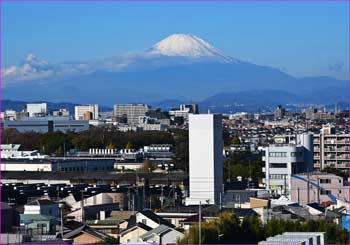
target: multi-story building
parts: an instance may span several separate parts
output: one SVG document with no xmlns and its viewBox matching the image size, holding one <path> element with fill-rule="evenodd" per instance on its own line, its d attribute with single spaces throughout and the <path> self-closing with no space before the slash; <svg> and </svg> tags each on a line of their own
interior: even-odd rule
<svg viewBox="0 0 350 245">
<path fill-rule="evenodd" d="M 222 195 L 223 163 L 223 157 L 222 152 L 223 148 L 222 139 L 222 116 L 218 114 L 190 114 L 189 117 L 189 191 L 190 195 L 186 200 L 186 205 L 197 205 L 201 202 L 203 204 L 219 204 Z"/>
<path fill-rule="evenodd" d="M 199 113 L 199 109 L 198 104 L 181 104 L 179 109 L 174 109 L 169 111 L 169 114 L 173 121 L 176 117 L 182 117 L 187 124 L 188 120 L 189 114 L 197 114 Z"/>
<path fill-rule="evenodd" d="M 317 169 L 323 169 L 326 167 L 330 167 L 342 170 L 350 170 L 350 134 L 343 134 L 337 133 L 335 127 L 330 125 L 326 125 L 321 129 L 319 134 L 314 134 L 314 167 Z"/>
<path fill-rule="evenodd" d="M 339 200 L 346 202 L 350 202 L 350 186 L 348 182 L 344 182 L 342 177 L 337 176 L 333 174 L 321 173 L 317 173 L 309 173 L 299 174 L 292 176 L 291 185 L 291 200 L 297 202 L 302 205 L 315 202 L 318 203 L 329 202 L 327 201 L 335 202 Z"/>
<path fill-rule="evenodd" d="M 263 148 L 263 155 L 262 159 L 265 163 L 265 166 L 262 171 L 265 172 L 265 178 L 264 180 L 266 189 L 270 191 L 272 194 L 289 196 L 291 188 L 291 176 L 298 173 L 308 172 L 313 170 L 313 137 L 311 133 L 298 134 L 296 141 L 282 142 L 276 143 Z"/>
<path fill-rule="evenodd" d="M 75 106 L 75 120 L 86 120 L 87 117 L 89 117 L 88 121 L 89 120 L 98 120 L 99 117 L 98 112 L 98 105 L 96 104 L 90 104 L 92 105 L 87 105 Z M 90 116 L 87 116 L 88 115 Z"/>
<path fill-rule="evenodd" d="M 45 117 L 47 114 L 47 103 L 34 103 L 32 104 L 27 104 L 26 107 L 26 112 L 28 113 L 29 117 Z"/>
<path fill-rule="evenodd" d="M 52 116 L 59 117 L 66 117 L 70 116 L 70 112 L 66 109 L 62 108 L 64 109 L 60 109 L 52 111 Z"/>
<path fill-rule="evenodd" d="M 312 107 L 308 107 L 305 111 L 305 118 L 309 120 L 334 120 L 335 118 L 335 114 L 330 112 L 326 112 L 325 110 L 320 110 L 316 108 Z"/>
<path fill-rule="evenodd" d="M 117 104 L 115 105 L 114 106 L 114 117 L 119 118 L 126 118 L 129 125 L 135 125 L 139 124 L 140 117 L 148 116 L 147 115 L 147 114 L 151 109 L 150 105 L 144 104 Z"/>
<path fill-rule="evenodd" d="M 286 112 L 284 108 L 283 109 L 281 105 L 278 105 L 275 110 L 274 112 L 274 116 L 275 120 L 277 119 L 281 119 L 285 116 L 285 112 Z"/>
<path fill-rule="evenodd" d="M 59 131 L 65 132 L 70 131 L 81 132 L 89 129 L 89 122 L 84 120 L 72 120 L 66 117 L 39 117 L 35 118 L 24 118 L 21 120 L 12 121 L 8 120 L 4 120 L 4 129 L 13 128 L 20 132 L 31 132 L 31 131 L 44 133 L 48 132 Z"/>
</svg>

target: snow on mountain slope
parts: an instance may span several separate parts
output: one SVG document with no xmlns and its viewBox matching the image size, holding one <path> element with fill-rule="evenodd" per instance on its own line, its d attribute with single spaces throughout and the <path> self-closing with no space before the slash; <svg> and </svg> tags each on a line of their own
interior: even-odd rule
<svg viewBox="0 0 350 245">
<path fill-rule="evenodd" d="M 152 47 L 148 52 L 152 54 L 156 54 L 168 56 L 181 56 L 199 59 L 207 58 L 225 62 L 229 62 L 233 61 L 233 58 L 224 55 L 217 49 L 202 39 L 193 35 L 189 34 L 173 34 L 164 39 L 152 46 Z"/>
</svg>

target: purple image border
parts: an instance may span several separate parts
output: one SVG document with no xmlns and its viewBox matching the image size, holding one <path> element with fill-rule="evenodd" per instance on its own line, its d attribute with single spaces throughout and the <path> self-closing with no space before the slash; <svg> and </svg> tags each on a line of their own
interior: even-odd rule
<svg viewBox="0 0 350 245">
<path fill-rule="evenodd" d="M 82 2 L 80 3 L 87 2 L 103 3 L 105 2 L 128 3 L 147 2 L 151 3 L 170 2 L 174 3 L 176 2 L 189 3 L 193 3 L 195 2 L 199 4 L 202 2 L 205 3 L 211 2 L 220 3 L 220 2 L 225 3 L 231 2 L 234 3 L 243 3 L 247 2 L 252 3 L 277 2 L 286 3 L 300 3 L 304 2 L 311 3 L 323 3 L 328 2 L 332 3 L 343 2 L 348 2 L 348 13 L 350 16 L 350 0 L 215 0 L 217 1 L 211 0 L 100 0 L 102 1 L 94 0 L 0 0 L 0 108 L 2 112 L 2 82 L 3 65 L 2 61 L 3 53 L 2 51 L 3 47 L 3 38 L 2 34 L 3 22 L 3 5 L 2 7 L 3 2 L 9 3 L 12 2 L 40 3 L 47 2 L 47 3 L 52 2 Z M 348 103 L 348 107 L 350 107 L 350 62 L 348 62 Z M 348 61 L 350 58 L 350 20 L 348 15 Z M 1 149 L 2 131 L 2 120 L 0 120 L 0 147 Z M 1 242 L 2 213 L 0 211 L 0 240 Z M 0 183 L 2 178 L 1 173 L 1 156 L 0 159 Z M 0 189 L 0 203 L 2 202 L 1 187 Z M 1 204 L 0 209 L 3 208 Z M 36 243 L 29 243 L 34 245 Z M 349 240 L 350 238 L 350 232 L 349 234 Z M 250 245 L 256 245 L 255 243 Z M 350 125 L 347 126 L 350 128 Z"/>
</svg>

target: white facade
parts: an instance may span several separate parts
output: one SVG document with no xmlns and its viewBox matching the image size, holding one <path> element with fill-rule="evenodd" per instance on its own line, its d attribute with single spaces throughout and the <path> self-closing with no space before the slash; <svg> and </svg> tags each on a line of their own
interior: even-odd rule
<svg viewBox="0 0 350 245">
<path fill-rule="evenodd" d="M 86 112 L 90 112 L 92 115 L 92 119 L 94 120 L 98 120 L 98 105 L 96 104 L 90 104 L 92 105 L 87 105 L 75 106 L 75 120 L 84 120 L 84 115 Z"/>
<path fill-rule="evenodd" d="M 46 115 L 47 113 L 47 104 L 45 103 L 36 103 L 34 104 L 27 104 L 26 106 L 26 110 L 29 115 L 29 117 L 34 117 L 39 114 L 43 114 Z"/>
<path fill-rule="evenodd" d="M 197 205 L 201 202 L 203 204 L 219 204 L 222 191 L 223 162 L 222 150 L 223 152 L 222 137 L 222 116 L 213 114 L 190 114 L 189 119 L 189 186 L 190 197 L 186 199 L 186 205 Z"/>
<path fill-rule="evenodd" d="M 276 194 L 289 196 L 291 191 L 291 176 L 298 173 L 301 173 L 313 170 L 313 141 L 312 134 L 303 134 L 297 136 L 297 144 L 293 143 L 287 144 L 274 144 L 264 148 L 263 161 L 265 161 L 265 166 L 262 171 L 265 172 L 265 185 L 266 189 Z"/>
</svg>

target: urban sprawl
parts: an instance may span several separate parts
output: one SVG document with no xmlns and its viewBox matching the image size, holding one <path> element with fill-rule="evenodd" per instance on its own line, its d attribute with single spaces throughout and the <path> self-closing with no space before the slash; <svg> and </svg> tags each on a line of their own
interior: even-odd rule
<svg viewBox="0 0 350 245">
<path fill-rule="evenodd" d="M 349 244 L 350 182 L 350 152 L 349 111 L 341 111 L 336 108 L 331 112 L 311 106 L 297 112 L 291 112 L 279 105 L 270 113 L 255 113 L 217 114 L 209 112 L 203 113 L 197 104 L 182 104 L 177 108 L 166 111 L 143 104 L 115 104 L 112 112 L 100 111 L 97 104 L 75 106 L 74 113 L 65 108 L 49 111 L 47 103 L 30 103 L 22 111 L 6 110 L 1 113 L 2 126 L 1 157 L 1 244 L 18 243 L 95 244 L 207 244 L 211 243 L 290 244 Z"/>
</svg>

